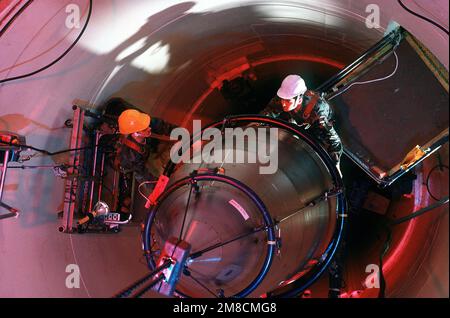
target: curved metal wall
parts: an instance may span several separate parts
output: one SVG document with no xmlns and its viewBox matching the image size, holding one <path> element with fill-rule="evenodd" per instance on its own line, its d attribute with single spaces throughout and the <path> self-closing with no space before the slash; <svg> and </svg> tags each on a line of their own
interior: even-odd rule
<svg viewBox="0 0 450 318">
<path fill-rule="evenodd" d="M 279 45 L 281 54 L 285 51 L 298 57 L 307 49 L 307 55 L 319 55 L 324 59 L 346 64 L 381 36 L 390 19 L 397 20 L 421 40 L 448 66 L 448 40 L 427 23 L 414 19 L 390 1 L 284 1 L 275 6 L 268 2 L 254 1 L 198 2 L 158 1 L 136 1 L 131 7 L 128 1 L 94 1 L 92 21 L 84 38 L 67 57 L 45 72 L 31 78 L 0 85 L 0 130 L 10 130 L 25 135 L 29 144 L 53 150 L 67 147 L 69 131 L 62 128 L 65 120 L 71 117 L 71 104 L 77 100 L 97 105 L 112 95 L 118 95 L 143 108 L 177 124 L 187 123 L 207 98 L 212 103 L 220 99 L 212 86 L 220 76 L 234 67 L 233 61 L 239 56 L 232 48 L 247 49 L 252 63 L 264 58 L 250 52 L 268 52 Z M 22 210 L 21 218 L 0 221 L 0 295 L 7 297 L 21 296 L 60 297 L 108 296 L 145 272 L 145 266 L 139 262 L 141 252 L 137 229 L 129 228 L 119 237 L 63 235 L 57 232 L 58 222 L 56 213 L 61 210 L 64 183 L 55 177 L 51 171 L 14 171 L 8 173 L 4 201 Z M 0 40 L 0 74 L 2 78 L 31 71 L 47 63 L 69 46 L 79 30 L 65 27 L 67 13 L 65 4 L 48 0 L 34 2 Z M 382 11 L 381 30 L 371 30 L 364 28 L 366 4 L 378 2 Z M 83 280 L 80 288 L 68 289 L 65 284 L 66 266 L 74 263 L 79 264 Z M 37 157 L 33 163 L 51 164 L 64 161 L 64 157 L 45 158 Z M 82 18 L 86 13 L 87 1 L 77 0 L 72 2 L 79 6 Z M 213 108 L 202 116 L 211 120 L 222 115 Z M 292 12 L 302 12 L 306 19 L 298 19 Z M 439 5 L 448 11 L 448 2 L 440 0 Z M 319 70 L 320 60 L 310 64 Z M 269 68 L 266 74 L 276 74 L 276 69 Z M 296 46 L 301 37 L 303 47 Z M 221 70 L 220 64 L 228 66 Z"/>
</svg>

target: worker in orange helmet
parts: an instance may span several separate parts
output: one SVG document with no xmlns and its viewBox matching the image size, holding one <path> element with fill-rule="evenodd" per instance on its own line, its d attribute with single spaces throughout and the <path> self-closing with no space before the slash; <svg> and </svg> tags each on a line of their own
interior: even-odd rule
<svg viewBox="0 0 450 318">
<path fill-rule="evenodd" d="M 120 193 L 119 196 L 119 213 L 126 214 L 131 212 L 131 202 L 132 178 L 133 172 L 138 185 L 148 181 L 155 181 L 158 179 L 148 171 L 146 164 L 151 151 L 155 145 L 155 141 L 151 138 L 153 133 L 160 135 L 169 135 L 171 130 L 176 127 L 158 118 L 152 118 L 147 114 L 134 109 L 127 109 L 122 112 L 118 118 L 118 125 L 119 133 L 122 135 L 119 141 L 115 163 L 117 168 L 120 169 L 121 175 L 119 182 Z"/>
</svg>

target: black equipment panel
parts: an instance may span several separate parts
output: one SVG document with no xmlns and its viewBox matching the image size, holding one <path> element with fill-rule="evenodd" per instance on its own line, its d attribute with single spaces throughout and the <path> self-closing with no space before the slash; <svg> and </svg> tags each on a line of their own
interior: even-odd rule
<svg viewBox="0 0 450 318">
<path fill-rule="evenodd" d="M 408 153 L 416 146 L 424 146 L 448 129 L 449 121 L 449 106 L 448 92 L 407 40 L 403 40 L 396 50 L 399 61 L 398 69 L 394 76 L 385 80 L 368 84 L 353 86 L 341 95 L 331 100 L 336 116 L 336 127 L 342 139 L 345 148 L 353 154 L 365 164 L 371 167 L 375 166 L 386 172 L 391 170 L 400 164 Z M 394 71 L 396 63 L 393 53 L 382 63 L 374 67 L 356 81 L 361 82 L 385 77 Z M 437 73 L 443 69 L 436 67 Z M 441 74 L 444 79 L 446 74 Z"/>
</svg>

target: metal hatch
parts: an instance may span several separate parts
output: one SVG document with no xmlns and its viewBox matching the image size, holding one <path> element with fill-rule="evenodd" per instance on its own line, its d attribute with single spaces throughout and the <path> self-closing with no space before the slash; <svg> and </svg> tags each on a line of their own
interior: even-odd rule
<svg viewBox="0 0 450 318">
<path fill-rule="evenodd" d="M 404 29 L 398 28 L 391 32 L 354 62 L 318 88 L 334 108 L 336 119 L 336 127 L 344 145 L 345 154 L 381 186 L 388 186 L 437 150 L 448 141 L 449 112 L 448 89 L 448 72 L 431 53 L 416 39 Z M 359 85 L 362 81 L 365 85 Z"/>
</svg>

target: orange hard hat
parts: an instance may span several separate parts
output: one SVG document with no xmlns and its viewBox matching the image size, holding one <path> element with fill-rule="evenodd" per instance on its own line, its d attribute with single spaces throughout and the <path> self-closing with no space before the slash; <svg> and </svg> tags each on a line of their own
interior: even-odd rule
<svg viewBox="0 0 450 318">
<path fill-rule="evenodd" d="M 133 109 L 129 109 L 122 112 L 118 119 L 119 129 L 120 134 L 130 134 L 144 130 L 148 128 L 150 124 L 151 118 L 149 115 L 145 114 Z"/>
</svg>

